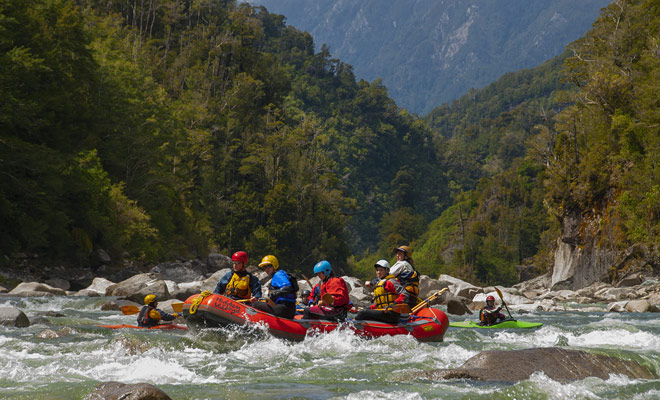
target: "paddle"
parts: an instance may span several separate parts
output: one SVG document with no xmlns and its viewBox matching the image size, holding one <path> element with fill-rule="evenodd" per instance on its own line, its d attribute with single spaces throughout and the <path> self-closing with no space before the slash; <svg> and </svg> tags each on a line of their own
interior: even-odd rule
<svg viewBox="0 0 660 400">
<path fill-rule="evenodd" d="M 268 302 L 271 305 L 275 305 L 276 303 L 272 300 L 270 298 L 266 298 L 264 299 L 258 299 L 258 301 Z M 251 302 L 249 301 L 252 299 L 241 299 L 237 300 L 233 300 L 239 303 Z"/>
<path fill-rule="evenodd" d="M 121 310 L 124 315 L 130 315 L 139 313 L 140 310 L 139 307 L 132 305 L 126 305 L 121 307 Z"/>
<path fill-rule="evenodd" d="M 495 286 L 495 290 L 499 296 L 501 300 L 503 305 L 504 305 L 511 320 L 513 320 L 513 319 L 507 305 L 506 304 L 503 298 L 502 292 L 496 287 Z"/>
<path fill-rule="evenodd" d="M 442 290 L 438 291 L 424 300 L 419 304 L 412 308 L 411 313 L 415 313 L 421 309 L 427 307 L 430 303 L 433 300 L 449 289 L 447 288 L 443 288 Z"/>
<path fill-rule="evenodd" d="M 126 305 L 121 307 L 121 310 L 124 315 L 129 315 L 136 314 L 140 312 L 140 308 L 138 306 L 130 305 Z M 172 306 L 173 310 L 177 313 L 181 313 L 182 312 L 182 308 L 184 303 L 173 303 Z"/>
</svg>

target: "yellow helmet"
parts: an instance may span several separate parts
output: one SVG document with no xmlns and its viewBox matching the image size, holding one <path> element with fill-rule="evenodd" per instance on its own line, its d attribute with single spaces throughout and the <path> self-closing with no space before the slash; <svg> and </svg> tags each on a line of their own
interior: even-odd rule
<svg viewBox="0 0 660 400">
<path fill-rule="evenodd" d="M 146 296 L 145 296 L 144 300 L 144 304 L 147 305 L 151 304 L 151 303 L 156 301 L 156 297 L 154 294 L 150 294 Z"/>
<path fill-rule="evenodd" d="M 264 268 L 268 266 L 268 265 L 272 265 L 276 271 L 279 267 L 279 263 L 277 258 L 273 255 L 268 255 L 264 257 L 259 265 L 259 267 Z"/>
<path fill-rule="evenodd" d="M 395 251 L 400 251 L 404 252 L 407 256 L 411 256 L 412 251 L 411 250 L 409 246 L 407 246 L 403 245 L 396 248 Z"/>
</svg>

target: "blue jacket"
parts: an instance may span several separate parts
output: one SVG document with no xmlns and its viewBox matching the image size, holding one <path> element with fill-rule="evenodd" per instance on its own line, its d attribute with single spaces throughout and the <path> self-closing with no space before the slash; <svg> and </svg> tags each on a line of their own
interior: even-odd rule
<svg viewBox="0 0 660 400">
<path fill-rule="evenodd" d="M 296 301 L 297 284 L 292 283 L 290 276 L 283 270 L 279 269 L 273 276 L 269 285 L 269 298 L 276 303 L 289 303 L 294 304 Z"/>
<path fill-rule="evenodd" d="M 250 276 L 249 280 L 249 284 L 252 297 L 258 298 L 262 297 L 261 289 L 261 285 L 258 279 L 254 276 L 244 271 L 237 274 L 242 277 L 246 275 Z M 235 272 L 233 270 L 225 274 L 218 283 L 213 293 L 218 294 L 224 295 L 226 287 Z"/>
</svg>

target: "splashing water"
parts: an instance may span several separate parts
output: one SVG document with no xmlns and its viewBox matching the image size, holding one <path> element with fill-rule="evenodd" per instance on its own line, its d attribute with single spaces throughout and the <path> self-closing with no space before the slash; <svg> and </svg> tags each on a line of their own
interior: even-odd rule
<svg viewBox="0 0 660 400">
<path fill-rule="evenodd" d="M 533 330 L 498 330 L 448 329 L 443 343 L 421 343 L 409 336 L 386 337 L 370 340 L 357 337 L 349 329 L 311 336 L 300 342 L 290 342 L 270 336 L 264 327 L 255 326 L 250 329 L 222 328 L 188 331 L 112 330 L 96 326 L 103 324 L 135 324 L 135 316 L 125 316 L 117 312 L 98 310 L 107 299 L 76 297 L 25 298 L 1 297 L 0 305 L 21 308 L 34 324 L 28 328 L 0 327 L 0 399 L 26 399 L 85 398 L 99 382 L 117 381 L 129 384 L 146 382 L 154 385 L 175 399 L 373 399 L 529 399 L 657 399 L 660 395 L 660 380 L 635 380 L 622 376 L 611 376 L 606 380 L 592 378 L 566 383 L 555 382 L 542 373 L 535 373 L 527 380 L 512 384 L 460 380 L 432 381 L 425 378 L 425 371 L 458 367 L 471 357 L 484 350 L 511 350 L 552 346 L 599 351 L 638 361 L 660 374 L 660 322 L 654 314 L 562 313 L 541 313 L 524 315 L 524 320 L 544 322 L 543 327 Z M 40 333 L 48 329 L 62 333 L 54 338 L 41 338 Z"/>
</svg>

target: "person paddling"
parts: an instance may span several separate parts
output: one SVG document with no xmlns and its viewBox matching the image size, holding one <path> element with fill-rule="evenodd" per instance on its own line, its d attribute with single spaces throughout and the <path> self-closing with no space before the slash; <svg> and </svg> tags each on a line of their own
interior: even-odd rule
<svg viewBox="0 0 660 400">
<path fill-rule="evenodd" d="M 495 325 L 498 321 L 502 321 L 506 319 L 506 316 L 500 312 L 501 306 L 496 308 L 494 307 L 495 300 L 494 296 L 490 295 L 486 297 L 486 305 L 480 312 L 480 325 L 486 326 Z"/>
<path fill-rule="evenodd" d="M 172 321 L 181 315 L 178 313 L 170 314 L 157 308 L 158 304 L 156 300 L 156 296 L 154 294 L 150 294 L 144 297 L 144 305 L 138 315 L 137 322 L 139 327 L 151 327 L 160 325 L 160 321 Z"/>
<path fill-rule="evenodd" d="M 393 324 L 398 324 L 401 314 L 392 310 L 393 305 L 407 303 L 407 291 L 394 276 L 390 274 L 390 264 L 385 260 L 379 260 L 374 266 L 379 281 L 374 285 L 370 283 L 369 287 L 373 286 L 374 300 L 369 309 L 359 311 L 354 320 L 373 320 Z"/>
<path fill-rule="evenodd" d="M 258 299 L 262 298 L 261 287 L 258 278 L 247 272 L 246 268 L 248 260 L 248 254 L 244 251 L 237 251 L 232 256 L 233 270 L 224 275 L 218 283 L 213 293 L 227 296 L 235 300 L 248 299 L 254 298 Z"/>
<path fill-rule="evenodd" d="M 351 308 L 348 289 L 346 284 L 343 278 L 335 276 L 331 264 L 327 261 L 323 260 L 318 262 L 314 267 L 314 273 L 321 279 L 320 288 L 320 294 L 321 300 L 314 306 L 309 307 L 304 310 L 303 319 L 322 319 L 344 321 L 347 315 L 347 311 Z"/>
<path fill-rule="evenodd" d="M 254 308 L 276 316 L 289 319 L 293 319 L 296 312 L 296 295 L 299 288 L 295 278 L 280 268 L 278 259 L 273 255 L 268 255 L 264 257 L 259 265 L 271 278 L 268 288 L 269 289 L 268 296 L 272 302 L 263 302 L 253 296 L 250 300 Z"/>
</svg>

